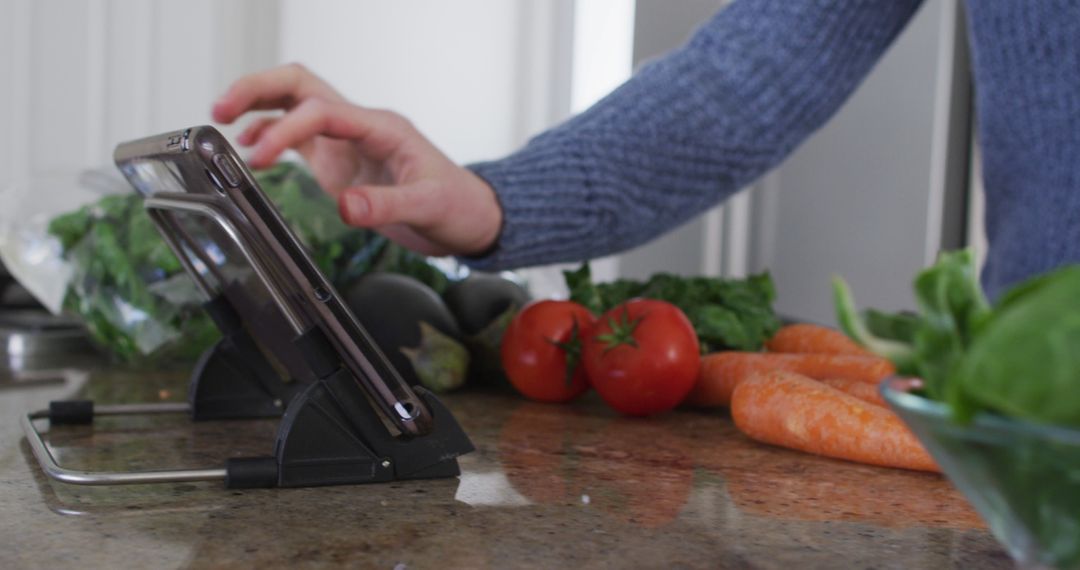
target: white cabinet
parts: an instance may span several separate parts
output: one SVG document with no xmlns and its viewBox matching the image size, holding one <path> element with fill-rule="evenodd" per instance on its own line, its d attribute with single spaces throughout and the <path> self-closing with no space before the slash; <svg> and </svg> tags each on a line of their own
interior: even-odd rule
<svg viewBox="0 0 1080 570">
<path fill-rule="evenodd" d="M 835 322 L 829 283 L 832 275 L 842 275 L 851 283 L 859 304 L 891 310 L 915 308 L 910 285 L 916 271 L 933 262 L 939 249 L 959 247 L 965 240 L 965 205 L 970 139 L 969 86 L 962 16 L 955 0 L 934 0 L 926 2 L 874 70 L 837 115 L 799 148 L 756 191 L 753 266 L 770 269 L 778 287 L 777 310 L 784 314 L 826 323 Z"/>
</svg>

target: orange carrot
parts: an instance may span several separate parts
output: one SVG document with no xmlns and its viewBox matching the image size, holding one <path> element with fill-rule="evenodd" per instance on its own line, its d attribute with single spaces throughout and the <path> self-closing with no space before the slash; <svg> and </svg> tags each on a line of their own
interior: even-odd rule
<svg viewBox="0 0 1080 570">
<path fill-rule="evenodd" d="M 787 354 L 727 351 L 703 356 L 698 379 L 685 401 L 687 404 L 705 407 L 729 404 L 735 387 L 742 381 L 755 373 L 782 370 L 796 372 L 815 379 L 840 378 L 876 383 L 896 371 L 888 360 L 878 357 L 819 354 Z"/>
<path fill-rule="evenodd" d="M 877 385 L 859 380 L 854 380 L 847 378 L 825 378 L 820 380 L 822 383 L 869 403 L 884 407 L 888 406 L 879 392 Z"/>
<path fill-rule="evenodd" d="M 888 409 L 870 404 L 802 375 L 784 371 L 755 375 L 739 384 L 734 393 L 731 407 L 734 424 L 750 438 L 766 443 L 825 456 L 881 466 L 939 472 L 939 468 L 914 436 L 897 416 Z"/>
<path fill-rule="evenodd" d="M 808 323 L 798 323 L 782 327 L 774 336 L 765 343 L 766 349 L 771 352 L 790 353 L 809 353 L 842 354 L 869 356 L 875 355 L 856 343 L 841 332 L 827 327 Z"/>
</svg>

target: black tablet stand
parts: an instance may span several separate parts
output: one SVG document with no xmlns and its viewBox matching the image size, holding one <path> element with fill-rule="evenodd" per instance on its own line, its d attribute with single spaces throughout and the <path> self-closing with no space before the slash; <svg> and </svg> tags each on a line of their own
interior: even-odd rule
<svg viewBox="0 0 1080 570">
<path fill-rule="evenodd" d="M 434 426 L 429 434 L 405 440 L 392 436 L 349 371 L 341 366 L 326 337 L 316 328 L 293 340 L 307 361 L 316 381 L 307 384 L 282 382 L 222 296 L 205 304 L 224 336 L 202 355 L 192 374 L 188 405 L 153 404 L 97 407 L 90 401 L 53 401 L 48 410 L 27 414 L 22 423 L 34 454 L 48 475 L 66 483 L 96 485 L 169 482 L 222 479 L 228 488 L 294 487 L 381 482 L 397 480 L 454 477 L 460 473 L 456 457 L 473 450 L 472 444 L 452 415 L 434 395 L 420 387 L 414 389 L 434 415 Z M 69 470 L 58 465 L 31 421 L 46 418 L 53 424 L 90 424 L 96 415 L 131 415 L 187 412 L 195 421 L 282 416 L 272 456 L 228 459 L 224 469 L 177 470 L 123 473 L 93 473 Z"/>
</svg>

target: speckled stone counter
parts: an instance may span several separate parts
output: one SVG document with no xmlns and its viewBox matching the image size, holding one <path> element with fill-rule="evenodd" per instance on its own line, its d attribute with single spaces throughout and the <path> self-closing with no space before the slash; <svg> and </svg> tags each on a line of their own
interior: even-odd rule
<svg viewBox="0 0 1080 570">
<path fill-rule="evenodd" d="M 468 392 L 443 397 L 478 448 L 461 459 L 462 476 L 456 479 L 344 487 L 232 491 L 215 482 L 83 488 L 49 481 L 38 468 L 18 427 L 18 416 L 58 398 L 89 397 L 103 403 L 183 400 L 185 380 L 182 374 L 104 371 L 70 375 L 66 381 L 0 389 L 0 568 L 232 568 L 305 567 L 398 568 L 1011 568 L 1011 562 L 961 496 L 940 476 L 850 464 L 759 445 L 738 434 L 724 412 L 679 412 L 648 420 L 619 419 L 594 398 L 568 406 L 535 405 L 507 393 Z M 274 421 L 193 423 L 182 417 L 102 418 L 92 427 L 54 427 L 46 437 L 58 460 L 67 467 L 96 470 L 220 467 L 228 456 L 269 454 L 276 426 Z"/>
</svg>

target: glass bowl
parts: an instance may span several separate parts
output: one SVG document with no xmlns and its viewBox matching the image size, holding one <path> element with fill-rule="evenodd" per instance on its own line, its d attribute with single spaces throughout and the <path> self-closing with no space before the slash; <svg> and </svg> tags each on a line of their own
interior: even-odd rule
<svg viewBox="0 0 1080 570">
<path fill-rule="evenodd" d="M 881 384 L 881 394 L 928 450 L 945 474 L 973 505 L 1017 563 L 1026 568 L 1080 568 L 1080 430 L 1036 424 L 981 412 L 970 424 L 962 425 L 952 420 L 945 404 L 911 393 L 922 387 L 919 379 L 889 378 Z"/>
</svg>

